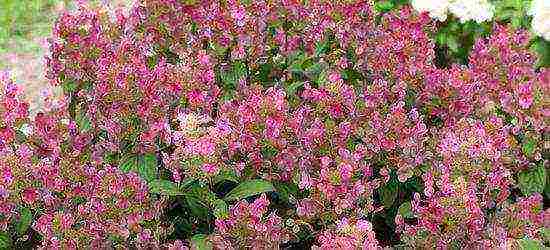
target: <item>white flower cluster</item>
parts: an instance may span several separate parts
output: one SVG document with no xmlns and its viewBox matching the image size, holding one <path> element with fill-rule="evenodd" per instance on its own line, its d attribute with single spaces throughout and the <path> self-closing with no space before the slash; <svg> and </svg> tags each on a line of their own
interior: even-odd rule
<svg viewBox="0 0 550 250">
<path fill-rule="evenodd" d="M 470 20 L 473 20 L 479 23 L 493 19 L 495 9 L 493 5 L 486 0 L 457 0 L 453 1 L 452 0 L 448 10 L 457 17 L 463 23 Z"/>
<path fill-rule="evenodd" d="M 449 12 L 456 16 L 463 23 L 470 20 L 473 20 L 479 23 L 486 21 L 491 20 L 494 14 L 494 6 L 487 0 L 412 0 L 412 6 L 419 12 L 428 12 L 431 17 L 439 20 L 440 21 L 445 21 L 447 17 L 447 13 Z"/>
<path fill-rule="evenodd" d="M 413 8 L 419 12 L 428 12 L 430 16 L 431 17 L 440 21 L 445 21 L 447 17 L 447 13 L 449 6 L 450 1 L 448 0 L 412 0 L 412 4 Z"/>
<path fill-rule="evenodd" d="M 532 25 L 533 31 L 538 35 L 542 36 L 545 40 L 550 41 L 550 0 L 534 0 L 530 9 L 529 14 L 533 16 Z"/>
</svg>

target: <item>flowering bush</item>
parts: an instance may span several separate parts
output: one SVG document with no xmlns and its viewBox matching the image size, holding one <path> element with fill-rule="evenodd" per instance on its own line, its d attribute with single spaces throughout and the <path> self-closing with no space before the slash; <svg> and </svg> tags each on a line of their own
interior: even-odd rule
<svg viewBox="0 0 550 250">
<path fill-rule="evenodd" d="M 82 5 L 77 12 L 62 14 L 55 25 L 48 58 L 47 76 L 51 84 L 63 87 L 64 97 L 58 100 L 48 100 L 44 111 L 31 117 L 20 91 L 7 74 L 0 76 L 0 248 L 38 247 L 44 249 L 116 248 L 189 249 L 303 249 L 378 249 L 386 247 L 438 248 L 488 248 L 541 247 L 549 244 L 550 224 L 548 169 L 548 101 L 550 90 L 550 69 L 536 66 L 536 54 L 529 51 L 530 34 L 498 22 L 489 28 L 488 35 L 474 41 L 466 63 L 442 62 L 435 39 L 439 27 L 426 12 L 418 13 L 404 3 L 390 10 L 369 1 L 211 1 L 141 0 L 127 12 Z M 460 7 L 463 1 L 454 1 L 448 10 L 464 9 L 464 19 L 478 9 Z"/>
</svg>

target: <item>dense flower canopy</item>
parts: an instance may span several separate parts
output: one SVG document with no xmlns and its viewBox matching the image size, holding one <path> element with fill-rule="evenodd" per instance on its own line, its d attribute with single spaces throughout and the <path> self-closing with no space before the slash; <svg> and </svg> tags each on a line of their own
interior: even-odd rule
<svg viewBox="0 0 550 250">
<path fill-rule="evenodd" d="M 372 1 L 215 0 L 137 0 L 129 12 L 110 12 L 101 7 L 82 5 L 77 12 L 62 14 L 55 25 L 48 58 L 47 76 L 51 84 L 63 87 L 64 98 L 49 100 L 45 111 L 31 117 L 18 89 L 7 74 L 0 75 L 0 223 L 1 239 L 20 248 L 29 244 L 22 235 L 30 236 L 43 249 L 119 248 L 216 249 L 267 249 L 288 248 L 337 249 L 376 249 L 388 246 L 447 249 L 455 247 L 483 249 L 516 247 L 520 244 L 548 244 L 550 221 L 547 161 L 550 78 L 549 68 L 535 68 L 536 55 L 528 50 L 530 33 L 500 24 L 493 25 L 491 34 L 474 42 L 466 65 L 456 64 L 441 67 L 433 37 L 437 27 L 427 12 L 417 13 L 408 5 L 386 13 L 377 12 Z M 491 13 L 474 13 L 456 0 L 448 9 L 463 8 L 465 19 L 490 20 Z"/>
</svg>

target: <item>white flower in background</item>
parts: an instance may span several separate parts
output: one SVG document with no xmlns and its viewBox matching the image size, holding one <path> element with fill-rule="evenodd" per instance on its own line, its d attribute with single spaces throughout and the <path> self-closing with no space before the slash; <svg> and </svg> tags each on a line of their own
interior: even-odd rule
<svg viewBox="0 0 550 250">
<path fill-rule="evenodd" d="M 20 131 L 26 136 L 29 136 L 33 134 L 33 129 L 32 125 L 30 125 L 26 123 L 24 124 L 20 127 Z"/>
<path fill-rule="evenodd" d="M 470 20 L 473 20 L 479 23 L 486 21 L 491 20 L 494 14 L 494 6 L 486 0 L 455 0 L 451 2 L 449 7 L 449 11 L 454 15 L 459 18 L 460 22 L 464 23 Z"/>
<path fill-rule="evenodd" d="M 449 12 L 456 16 L 463 23 L 470 20 L 473 20 L 479 23 L 486 21 L 491 20 L 494 14 L 494 6 L 487 0 L 412 0 L 412 7 L 419 12 L 429 12 L 430 17 L 434 18 L 440 21 L 445 21 L 447 17 L 447 13 Z"/>
<path fill-rule="evenodd" d="M 213 120 L 209 116 L 205 115 L 200 115 L 193 113 L 183 113 L 183 112 L 178 114 L 177 118 L 180 123 L 180 129 L 183 134 L 187 136 L 190 136 L 197 133 L 203 131 L 200 126 L 209 122 Z"/>
<path fill-rule="evenodd" d="M 545 40 L 550 41 L 550 0 L 534 0 L 528 14 L 533 16 L 532 25 L 533 30 L 537 35 L 542 36 Z"/>
<path fill-rule="evenodd" d="M 436 19 L 440 21 L 445 21 L 447 17 L 447 13 L 450 2 L 449 0 L 412 0 L 412 4 L 413 8 L 419 12 L 428 12 L 430 17 Z"/>
</svg>

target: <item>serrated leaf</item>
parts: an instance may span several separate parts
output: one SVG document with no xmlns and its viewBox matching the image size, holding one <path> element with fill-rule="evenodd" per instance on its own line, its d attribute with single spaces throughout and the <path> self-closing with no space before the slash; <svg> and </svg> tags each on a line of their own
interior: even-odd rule
<svg viewBox="0 0 550 250">
<path fill-rule="evenodd" d="M 137 157 L 133 156 L 132 156 L 123 160 L 119 167 L 121 171 L 125 172 L 126 173 L 131 171 L 135 171 L 135 167 L 137 164 Z"/>
<path fill-rule="evenodd" d="M 12 245 L 12 241 L 9 235 L 5 232 L 0 232 L 0 249 L 9 249 Z"/>
<path fill-rule="evenodd" d="M 411 202 L 406 202 L 402 204 L 401 204 L 398 209 L 398 213 L 404 218 L 410 219 L 415 217 L 412 211 Z"/>
<path fill-rule="evenodd" d="M 29 208 L 25 207 L 23 207 L 20 212 L 20 217 L 16 225 L 16 231 L 18 235 L 23 235 L 28 229 L 32 221 L 33 216 L 31 211 Z"/>
<path fill-rule="evenodd" d="M 268 192 L 274 191 L 274 187 L 271 183 L 264 180 L 251 180 L 242 183 L 235 188 L 229 192 L 225 198 L 225 200 L 230 201 L 243 199 L 252 196 L 263 193 Z"/>
<path fill-rule="evenodd" d="M 177 184 L 167 180 L 153 180 L 148 184 L 151 192 L 157 194 L 173 196 L 183 195 L 184 193 L 178 186 Z"/>
<path fill-rule="evenodd" d="M 436 43 L 440 45 L 446 45 L 447 43 L 447 38 L 448 34 L 445 32 L 441 32 L 441 31 L 437 33 L 435 39 Z"/>
<path fill-rule="evenodd" d="M 209 240 L 207 235 L 201 234 L 196 234 L 198 235 L 194 235 L 191 239 L 191 249 L 198 250 L 209 250 L 213 249 L 212 243 Z"/>
<path fill-rule="evenodd" d="M 190 189 L 190 190 L 185 193 L 185 199 L 188 205 L 189 210 L 190 209 L 194 216 L 201 218 L 207 218 L 209 211 L 214 209 L 218 198 L 213 192 L 208 189 L 208 187 L 199 185 L 200 184 L 196 183 Z"/>
<path fill-rule="evenodd" d="M 546 184 L 546 169 L 541 165 L 535 166 L 537 167 L 520 172 L 518 176 L 519 186 L 520 189 L 525 196 L 528 196 L 536 192 L 542 194 L 545 188 Z"/>
<path fill-rule="evenodd" d="M 550 228 L 545 228 L 547 227 L 543 228 L 542 228 L 540 233 L 545 244 L 546 242 L 546 244 L 550 243 Z"/>
</svg>

